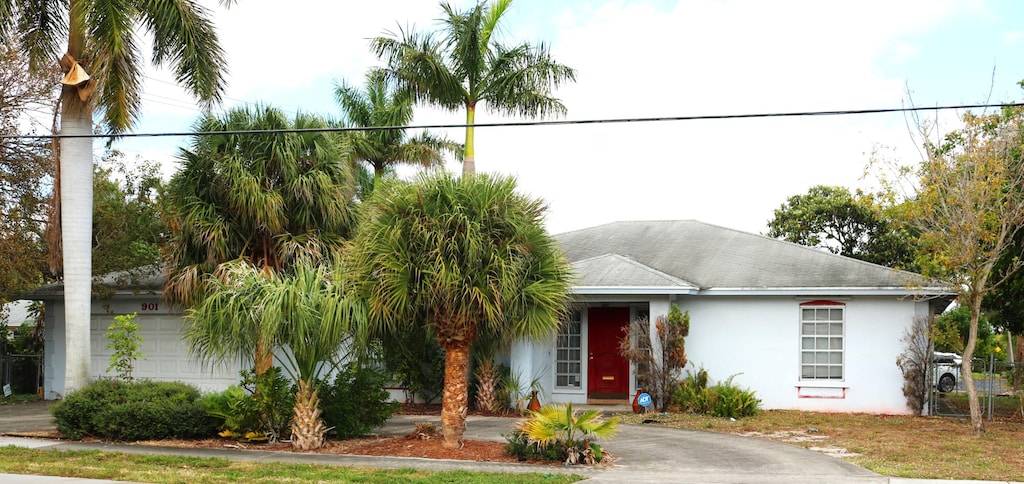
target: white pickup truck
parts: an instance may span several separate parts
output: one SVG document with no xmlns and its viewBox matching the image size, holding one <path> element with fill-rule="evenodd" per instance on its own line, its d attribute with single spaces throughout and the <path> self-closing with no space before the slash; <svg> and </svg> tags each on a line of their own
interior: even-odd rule
<svg viewBox="0 0 1024 484">
<path fill-rule="evenodd" d="M 946 393 L 955 389 L 960 378 L 961 370 L 962 357 L 954 353 L 934 352 L 933 358 L 935 381 L 935 386 L 939 392 Z"/>
</svg>

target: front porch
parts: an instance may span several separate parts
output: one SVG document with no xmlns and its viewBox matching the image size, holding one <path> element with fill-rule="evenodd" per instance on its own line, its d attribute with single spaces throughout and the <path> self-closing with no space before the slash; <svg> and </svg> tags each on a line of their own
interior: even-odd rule
<svg viewBox="0 0 1024 484">
<path fill-rule="evenodd" d="M 634 366 L 619 355 L 619 344 L 630 321 L 668 313 L 671 302 L 668 296 L 657 299 L 631 300 L 627 298 L 592 298 L 579 302 L 551 341 L 520 341 L 513 345 L 510 357 L 512 371 L 524 385 L 538 389 L 542 403 L 572 403 L 578 405 L 621 406 L 630 412 L 632 399 L 638 389 Z"/>
</svg>

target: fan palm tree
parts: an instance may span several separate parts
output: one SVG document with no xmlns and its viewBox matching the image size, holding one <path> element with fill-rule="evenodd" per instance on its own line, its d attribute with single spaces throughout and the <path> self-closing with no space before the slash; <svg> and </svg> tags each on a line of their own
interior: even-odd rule
<svg viewBox="0 0 1024 484">
<path fill-rule="evenodd" d="M 344 345 L 351 340 L 353 323 L 364 320 L 364 307 L 360 301 L 348 296 L 344 274 L 336 265 L 298 263 L 282 274 L 266 272 L 261 268 L 241 260 L 221 266 L 228 277 L 207 276 L 208 282 L 215 290 L 200 303 L 187 311 L 186 317 L 189 327 L 186 337 L 193 352 L 215 360 L 251 354 L 256 347 L 277 348 L 277 359 L 296 383 L 297 387 L 291 427 L 293 447 L 301 451 L 322 447 L 326 431 L 319 408 L 318 387 L 326 370 L 331 368 Z M 252 326 L 259 326 L 259 331 L 251 331 Z"/>
<path fill-rule="evenodd" d="M 425 131 L 417 136 L 408 138 L 404 129 L 383 129 L 353 133 L 351 139 L 356 159 L 368 163 L 374 171 L 373 186 L 378 186 L 385 173 L 400 164 L 419 165 L 427 168 L 442 163 L 444 154 L 448 151 L 461 160 L 462 146 L 445 138 L 432 135 Z M 346 124 L 350 126 L 373 127 L 398 127 L 408 125 L 413 120 L 413 100 L 408 92 L 389 89 L 384 73 L 380 70 L 374 69 L 367 73 L 365 88 L 361 90 L 344 82 L 336 85 L 335 96 L 344 113 Z"/>
<path fill-rule="evenodd" d="M 419 324 L 429 325 L 446 354 L 442 415 L 445 448 L 459 448 L 468 408 L 469 348 L 483 330 L 520 337 L 550 337 L 566 309 L 572 269 L 554 240 L 542 226 L 543 203 L 516 193 L 513 178 L 471 175 L 456 179 L 447 173 L 421 174 L 415 183 L 390 182 L 374 192 L 352 245 L 351 265 L 357 288 L 366 299 L 371 331 L 402 331 L 404 325 Z"/>
<path fill-rule="evenodd" d="M 485 102 L 489 109 L 505 114 L 529 117 L 543 117 L 566 114 L 565 105 L 551 95 L 552 90 L 567 81 L 575 81 L 575 70 L 555 62 L 545 44 L 533 45 L 526 43 L 510 46 L 503 45 L 495 39 L 500 23 L 513 0 L 496 0 L 489 4 L 479 3 L 465 11 L 457 11 L 448 3 L 441 3 L 443 28 L 440 37 L 413 31 L 388 34 L 371 40 L 371 50 L 387 63 L 386 74 L 397 81 L 414 96 L 415 101 L 428 103 L 453 111 L 465 108 L 466 120 L 463 173 L 475 173 L 474 134 L 475 113 L 479 104 Z"/>
<path fill-rule="evenodd" d="M 264 134 L 228 134 L 197 136 L 191 148 L 179 154 L 183 167 L 170 181 L 167 191 L 170 239 L 164 248 L 168 278 L 163 295 L 170 301 L 188 306 L 197 304 L 210 294 L 206 274 L 230 277 L 230 272 L 217 269 L 220 265 L 239 258 L 269 275 L 282 272 L 299 260 L 327 261 L 340 250 L 351 229 L 354 188 L 349 161 L 351 154 L 337 134 L 324 132 Z M 317 128 L 327 127 L 326 121 L 300 113 L 292 122 L 277 108 L 258 106 L 254 108 L 234 108 L 220 117 L 209 115 L 198 123 L 198 131 L 205 132 Z M 254 354 L 256 374 L 261 374 L 271 365 L 270 353 L 258 345 Z M 249 331 L 256 331 L 261 326 L 253 324 Z"/>
<path fill-rule="evenodd" d="M 65 294 L 66 354 L 66 393 L 81 387 L 90 379 L 90 343 L 92 208 L 92 134 L 94 109 L 102 113 L 102 124 L 110 134 L 119 134 L 130 128 L 137 119 L 141 108 L 143 62 L 137 32 L 144 31 L 151 35 L 153 64 L 170 66 L 179 82 L 206 106 L 218 102 L 225 87 L 224 73 L 225 59 L 208 11 L 194 0 L 178 0 L 159 2 L 135 0 L 108 1 L 90 0 L 0 0 L 0 41 L 18 46 L 29 58 L 33 70 L 59 61 L 66 75 L 61 95 L 60 133 L 63 137 L 60 150 L 58 197 L 62 238 Z M 222 0 L 224 6 L 234 2 Z"/>
</svg>

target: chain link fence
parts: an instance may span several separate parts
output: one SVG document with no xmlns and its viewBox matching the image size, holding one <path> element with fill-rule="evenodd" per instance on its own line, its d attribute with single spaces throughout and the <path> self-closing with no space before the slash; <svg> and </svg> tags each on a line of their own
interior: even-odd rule
<svg viewBox="0 0 1024 484">
<path fill-rule="evenodd" d="M 0 387 L 4 391 L 0 394 L 0 398 L 5 397 L 9 388 L 11 394 L 26 394 L 37 395 L 42 386 L 43 364 L 42 355 L 0 354 Z"/>
<path fill-rule="evenodd" d="M 1024 418 L 1022 403 L 1022 390 L 1024 390 L 1024 362 L 1011 363 L 990 358 L 990 360 L 972 359 L 972 374 L 983 416 L 988 420 L 997 419 Z M 928 400 L 930 415 L 953 417 L 970 417 L 968 396 L 965 383 L 958 365 L 949 365 L 938 363 L 930 367 L 932 385 Z"/>
</svg>

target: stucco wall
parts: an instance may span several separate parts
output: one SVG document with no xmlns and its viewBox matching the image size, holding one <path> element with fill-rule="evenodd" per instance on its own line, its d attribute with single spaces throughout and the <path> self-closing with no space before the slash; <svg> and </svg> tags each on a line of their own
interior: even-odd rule
<svg viewBox="0 0 1024 484">
<path fill-rule="evenodd" d="M 678 296 L 674 302 L 683 310 L 690 312 L 691 328 L 685 347 L 690 363 L 686 369 L 693 371 L 703 366 L 714 383 L 734 375 L 733 384 L 754 390 L 764 409 L 795 409 L 821 411 L 909 414 L 902 391 L 902 376 L 894 361 L 902 351 L 900 340 L 915 316 L 927 316 L 927 303 L 918 303 L 909 298 L 861 296 L 840 298 L 824 297 Z M 815 299 L 830 299 L 845 304 L 844 353 L 844 378 L 840 380 L 800 380 L 800 303 Z M 513 361 L 527 362 L 513 366 L 541 380 L 550 401 L 586 403 L 585 389 L 555 389 L 552 373 L 554 362 L 553 342 L 518 343 L 513 350 Z M 651 318 L 668 313 L 671 302 L 667 295 L 648 299 Z M 587 321 L 583 310 L 583 382 L 587 381 L 586 358 Z M 606 304 L 615 297 L 606 296 L 589 300 L 590 304 Z M 635 391 L 634 379 L 631 375 L 630 395 Z M 637 306 L 637 300 L 619 303 Z"/>
<path fill-rule="evenodd" d="M 909 414 L 902 391 L 902 376 L 894 361 L 902 350 L 900 340 L 905 330 L 926 304 L 893 297 L 814 298 L 796 299 L 789 297 L 739 298 L 732 297 L 681 298 L 679 307 L 691 313 L 691 330 L 686 342 L 687 353 L 693 368 L 704 367 L 715 382 L 736 374 L 733 383 L 755 390 L 765 409 L 791 409 L 892 414 Z M 808 299 L 829 299 L 845 303 L 844 354 L 844 378 L 840 381 L 800 380 L 799 303 Z"/>
</svg>

